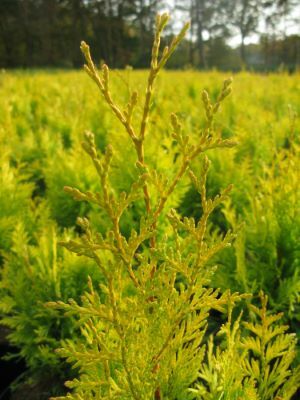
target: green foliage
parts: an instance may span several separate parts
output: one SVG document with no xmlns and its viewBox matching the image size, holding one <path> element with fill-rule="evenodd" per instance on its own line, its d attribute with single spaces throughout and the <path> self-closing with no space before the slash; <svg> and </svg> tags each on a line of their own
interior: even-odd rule
<svg viewBox="0 0 300 400">
<path fill-rule="evenodd" d="M 28 177 L 22 171 L 22 165 L 11 167 L 9 160 L 9 154 L 4 150 L 0 156 L 0 185 L 1 189 L 0 194 L 0 256 L 1 254 L 1 250 L 8 250 L 11 244 L 11 235 L 17 222 L 22 219 L 28 228 L 32 230 L 32 225 L 33 221 L 31 217 L 31 196 L 33 189 L 33 185 L 27 182 Z"/>
<path fill-rule="evenodd" d="M 264 168 L 264 175 L 248 193 L 249 205 L 243 209 L 242 215 L 238 214 L 234 209 L 232 202 L 227 204 L 223 212 L 233 228 L 243 219 L 245 223 L 244 228 L 234 246 L 234 253 L 222 261 L 225 265 L 219 276 L 216 284 L 226 288 L 226 281 L 231 278 L 230 287 L 237 290 L 257 292 L 262 289 L 269 295 L 272 308 L 276 311 L 284 311 L 286 320 L 288 319 L 297 326 L 300 316 L 299 302 L 300 290 L 299 272 L 300 250 L 299 245 L 300 225 L 299 212 L 300 200 L 298 188 L 299 174 L 296 164 L 299 157 L 299 148 L 295 143 L 291 148 L 280 150 L 271 165 Z"/>
<path fill-rule="evenodd" d="M 207 347 L 206 361 L 202 366 L 199 373 L 199 383 L 189 391 L 195 394 L 197 399 L 222 399 L 235 400 L 247 398 L 264 400 L 271 399 L 290 400 L 299 387 L 300 372 L 299 367 L 292 370 L 291 366 L 296 354 L 296 343 L 295 334 L 286 333 L 288 326 L 277 324 L 282 317 L 282 313 L 270 315 L 267 311 L 267 296 L 260 292 L 261 308 L 250 304 L 250 322 L 242 322 L 246 330 L 242 330 L 240 325 L 241 315 L 232 323 L 232 305 L 229 303 L 229 313 L 228 322 L 222 326 L 218 334 L 225 336 L 225 344 L 214 344 L 212 336 Z"/>
<path fill-rule="evenodd" d="M 240 325 L 241 313 L 234 323 L 232 320 L 232 306 L 229 302 L 228 321 L 221 328 L 218 333 L 218 336 L 225 336 L 224 344 L 215 344 L 211 335 L 208 343 L 205 362 L 201 365 L 198 376 L 199 382 L 189 391 L 194 394 L 196 399 L 203 399 L 207 400 L 222 399 L 230 400 L 247 399 L 255 400 L 260 398 L 257 393 L 254 376 L 250 375 L 249 380 L 240 363 L 246 358 L 246 352 L 241 350 L 240 335 L 241 337 Z"/>
<path fill-rule="evenodd" d="M 249 357 L 244 363 L 244 367 L 247 375 L 255 379 L 257 383 L 257 391 L 261 400 L 272 398 L 281 398 L 285 400 L 289 400 L 299 387 L 300 373 L 299 367 L 292 372 L 291 365 L 296 355 L 295 347 L 296 343 L 295 334 L 290 334 L 286 333 L 288 326 L 275 324 L 275 322 L 281 319 L 282 314 L 267 315 L 267 297 L 261 291 L 261 310 L 254 305 L 250 305 L 250 310 L 253 314 L 253 322 L 244 322 L 244 327 L 252 334 L 242 340 L 242 346 L 248 351 Z"/>
<path fill-rule="evenodd" d="M 86 287 L 88 273 L 95 278 L 96 282 L 101 280 L 101 276 L 89 262 L 82 263 L 79 259 L 62 249 L 57 247 L 57 235 L 54 223 L 48 222 L 34 234 L 34 243 L 31 241 L 21 221 L 15 227 L 12 238 L 12 245 L 10 251 L 4 254 L 5 263 L 1 271 L 0 299 L 1 323 L 9 328 L 8 338 L 11 344 L 17 348 L 18 352 L 11 355 L 11 357 L 21 356 L 26 362 L 33 376 L 62 375 L 61 379 L 68 377 L 66 366 L 62 365 L 54 350 L 61 345 L 63 340 L 80 335 L 75 319 L 62 318 L 56 311 L 45 308 L 44 303 L 50 300 L 62 300 L 66 301 L 71 297 L 78 299 Z M 70 238 L 70 233 L 65 235 Z"/>
<path fill-rule="evenodd" d="M 300 227 L 299 212 L 300 200 L 298 184 L 299 178 L 299 169 L 297 165 L 299 157 L 299 144 L 297 136 L 300 121 L 292 110 L 291 115 L 284 118 L 285 123 L 276 135 L 273 131 L 266 137 L 253 136 L 249 147 L 250 138 L 238 137 L 240 145 L 229 153 L 225 158 L 218 154 L 212 155 L 212 167 L 208 176 L 208 194 L 213 195 L 231 182 L 235 185 L 229 198 L 222 209 L 218 209 L 212 220 L 217 231 L 222 232 L 229 228 L 240 229 L 238 237 L 231 249 L 225 253 L 220 254 L 214 261 L 221 266 L 213 277 L 213 286 L 226 290 L 229 286 L 231 290 L 246 291 L 258 294 L 261 289 L 269 296 L 269 306 L 276 312 L 284 312 L 284 320 L 292 326 L 293 330 L 298 330 L 300 313 L 299 306 L 299 243 Z M 199 219 L 202 211 L 201 205 L 197 207 L 197 193 L 192 189 L 188 189 L 177 212 Z M 286 137 L 281 136 L 286 132 Z"/>
<path fill-rule="evenodd" d="M 95 182 L 93 171 L 83 162 L 81 162 L 82 158 L 80 153 L 71 152 L 66 154 L 61 150 L 52 161 L 51 159 L 45 170 L 45 179 L 47 191 L 47 199 L 51 213 L 52 218 L 62 227 L 71 227 L 75 225 L 77 217 L 86 215 L 89 211 L 88 207 L 82 204 L 72 202 L 68 196 L 62 191 L 63 186 L 75 182 L 81 185 L 87 189 L 93 187 L 93 179 Z"/>
</svg>

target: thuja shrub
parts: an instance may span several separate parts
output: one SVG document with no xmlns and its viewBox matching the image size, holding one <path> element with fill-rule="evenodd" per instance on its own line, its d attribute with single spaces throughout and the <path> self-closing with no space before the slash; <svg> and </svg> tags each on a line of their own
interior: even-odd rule
<svg viewBox="0 0 300 400">
<path fill-rule="evenodd" d="M 246 322 L 241 322 L 242 313 L 234 321 L 233 316 L 233 306 L 229 299 L 228 310 L 228 321 L 219 329 L 218 336 L 224 337 L 224 344 L 216 345 L 212 336 L 208 342 L 206 360 L 201 365 L 199 375 L 199 381 L 190 391 L 195 394 L 197 399 L 209 400 L 222 398 L 230 400 L 237 399 L 290 399 L 299 387 L 300 370 L 299 366 L 291 373 L 291 365 L 295 357 L 295 345 L 296 339 L 294 334 L 285 333 L 289 327 L 278 323 L 283 314 L 269 314 L 267 310 L 268 297 L 260 291 L 259 297 L 260 307 L 249 304 L 250 312 L 250 320 Z M 241 323 L 245 329 L 241 331 Z"/>
<path fill-rule="evenodd" d="M 299 304 L 300 288 L 299 274 L 300 258 L 299 236 L 300 232 L 300 218 L 299 211 L 300 201 L 298 188 L 299 174 L 297 167 L 297 161 L 299 157 L 299 145 L 295 142 L 287 149 L 282 149 L 275 153 L 273 162 L 269 165 L 265 165 L 263 177 L 258 180 L 248 192 L 249 206 L 245 207 L 242 214 L 238 212 L 232 201 L 228 201 L 223 210 L 224 215 L 233 228 L 241 223 L 242 218 L 245 223 L 233 247 L 222 259 L 223 267 L 219 269 L 216 275 L 216 284 L 224 289 L 229 286 L 233 289 L 258 293 L 262 288 L 269 297 L 270 307 L 275 311 L 284 312 L 284 319 L 292 324 L 295 330 L 299 324 L 300 316 Z"/>
<path fill-rule="evenodd" d="M 27 182 L 28 178 L 28 175 L 22 171 L 22 165 L 18 165 L 12 166 L 10 162 L 10 155 L 4 146 L 0 156 L 0 227 L 0 266 L 2 263 L 2 251 L 10 249 L 11 243 L 11 236 L 17 222 L 22 219 L 28 228 L 34 225 L 32 214 L 31 212 L 32 204 L 31 198 L 34 187 L 32 184 Z"/>
<path fill-rule="evenodd" d="M 44 222 L 31 238 L 21 220 L 16 225 L 11 240 L 11 247 L 9 251 L 3 253 L 4 263 L 0 271 L 0 325 L 8 328 L 7 339 L 12 347 L 11 354 L 7 354 L 5 358 L 23 358 L 28 369 L 21 382 L 27 381 L 34 385 L 42 381 L 46 381 L 46 386 L 52 379 L 56 382 L 48 394 L 63 393 L 60 386 L 64 380 L 76 376 L 54 351 L 57 347 L 61 346 L 64 340 L 79 337 L 80 331 L 76 322 L 76 318 L 62 318 L 58 311 L 44 307 L 46 301 L 66 301 L 71 297 L 78 300 L 87 287 L 88 275 L 92 276 L 94 281 L 101 282 L 101 272 L 96 268 L 91 261 L 83 261 L 61 247 L 57 248 L 57 241 L 65 237 L 74 237 L 71 231 L 62 235 L 58 233 L 55 224 L 45 217 L 46 209 L 43 209 Z"/>
<path fill-rule="evenodd" d="M 212 149 L 233 147 L 236 143 L 231 139 L 224 139 L 214 131 L 214 117 L 223 101 L 231 93 L 231 78 L 225 81 L 215 103 L 211 101 L 207 92 L 203 91 L 202 98 L 206 115 L 206 125 L 194 140 L 185 133 L 176 115 L 171 115 L 173 142 L 178 154 L 174 159 L 169 180 L 159 170 L 147 164 L 147 141 L 151 140 L 151 132 L 147 130 L 153 93 L 153 87 L 158 74 L 186 33 L 188 25 L 184 26 L 178 36 L 160 53 L 161 34 L 168 21 L 168 15 L 157 16 L 151 63 L 143 108 L 138 122 L 138 94 L 133 92 L 125 109 L 117 105 L 110 92 L 108 67 L 104 64 L 100 73 L 93 63 L 88 45 L 83 42 L 81 48 L 86 60 L 85 70 L 96 84 L 108 105 L 127 133 L 136 156 L 136 178 L 130 188 L 118 195 L 109 179 L 115 151 L 110 143 L 102 154 L 97 150 L 93 133 L 87 132 L 82 146 L 90 158 L 98 174 L 101 187 L 99 192 L 84 191 L 68 186 L 64 188 L 75 200 L 89 202 L 104 210 L 110 221 L 105 234 L 96 232 L 88 218 L 79 218 L 78 223 L 84 233 L 79 240 L 64 241 L 60 244 L 75 254 L 93 259 L 105 278 L 99 289 L 89 279 L 89 289 L 78 303 L 73 300 L 48 303 L 48 307 L 61 310 L 68 316 L 79 317 L 83 339 L 79 344 L 69 339 L 58 352 L 79 370 L 79 378 L 66 383 L 73 392 L 57 399 L 134 399 L 138 400 L 181 399 L 268 399 L 281 398 L 288 400 L 296 390 L 299 373 L 290 369 L 295 345 L 293 337 L 284 334 L 286 327 L 267 329 L 278 317 L 266 317 L 266 301 L 263 299 L 262 311 L 254 307 L 252 312 L 262 317 L 261 325 L 249 322 L 246 326 L 258 339 L 246 336 L 241 341 L 240 316 L 236 322 L 232 322 L 232 311 L 235 304 L 245 296 L 227 291 L 222 293 L 210 287 L 210 280 L 215 268 L 209 264 L 215 254 L 229 246 L 236 235 L 228 231 L 223 237 L 215 235 L 209 225 L 209 217 L 228 196 L 231 186 L 213 198 L 207 197 L 206 184 L 209 161 L 205 153 Z M 202 215 L 197 222 L 192 218 L 181 218 L 174 209 L 169 209 L 168 202 L 184 175 L 188 175 L 198 193 L 202 208 Z M 212 342 L 205 348 L 205 335 L 211 309 L 229 314 L 228 323 L 222 327 L 220 333 L 226 335 L 225 347 L 219 346 L 215 350 Z M 120 226 L 124 212 L 140 199 L 144 200 L 144 211 L 138 222 L 138 229 L 133 229 L 128 237 L 123 236 Z M 201 157 L 201 171 L 193 171 L 192 162 Z M 271 339 L 280 334 L 274 349 L 270 345 Z M 231 363 L 235 375 L 230 375 Z M 122 175 L 122 164 L 118 169 Z M 277 357 L 275 364 L 270 361 Z"/>
<path fill-rule="evenodd" d="M 297 125 L 297 115 L 291 112 L 290 121 L 290 126 L 283 126 L 286 138 L 277 144 L 271 142 L 272 134 L 267 135 L 270 143 L 265 143 L 265 137 L 260 142 L 256 141 L 256 145 L 264 149 L 262 159 L 252 159 L 250 149 L 244 144 L 245 155 L 241 158 L 238 154 L 241 145 L 237 146 L 224 157 L 221 152 L 213 154 L 212 166 L 208 178 L 208 193 L 212 195 L 230 182 L 234 182 L 234 188 L 224 206 L 216 212 L 211 220 L 216 230 L 224 231 L 230 227 L 235 229 L 244 221 L 244 226 L 231 248 L 217 255 L 215 260 L 220 266 L 213 278 L 213 286 L 218 287 L 224 290 L 229 287 L 234 291 L 250 292 L 258 295 L 261 289 L 269 298 L 269 307 L 275 312 L 284 312 L 284 322 L 288 322 L 292 327 L 293 331 L 298 330 L 300 314 L 299 306 L 300 286 L 299 274 L 300 252 L 299 240 L 300 234 L 300 199 L 298 187 L 299 175 L 299 169 L 297 165 L 299 158 L 299 142 L 296 135 Z M 198 218 L 202 211 L 201 206 L 197 201 L 197 192 L 192 186 L 186 193 L 182 203 L 178 209 L 181 214 Z M 243 139 L 239 136 L 239 143 L 243 143 Z"/>
</svg>

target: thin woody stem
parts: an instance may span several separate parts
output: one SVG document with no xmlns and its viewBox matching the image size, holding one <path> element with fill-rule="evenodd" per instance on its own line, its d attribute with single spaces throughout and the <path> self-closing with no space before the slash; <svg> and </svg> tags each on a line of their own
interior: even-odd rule
<svg viewBox="0 0 300 400">
<path fill-rule="evenodd" d="M 157 219 L 161 213 L 164 207 L 166 202 L 175 189 L 178 183 L 185 173 L 188 168 L 190 162 L 191 161 L 187 159 L 183 159 L 182 165 L 180 169 L 176 175 L 173 181 L 167 190 L 165 194 L 160 200 L 156 210 L 154 214 L 155 219 Z"/>
<path fill-rule="evenodd" d="M 135 144 L 135 148 L 137 153 L 138 159 L 141 165 L 144 165 L 144 151 L 143 140 L 139 139 Z M 147 214 L 149 214 L 151 210 L 151 206 L 149 190 L 146 182 L 143 187 L 144 198 Z"/>
<path fill-rule="evenodd" d="M 178 183 L 188 168 L 190 162 L 191 161 L 185 158 L 180 169 L 176 175 L 173 181 L 169 187 L 167 191 L 163 197 L 161 197 L 158 205 L 154 214 L 154 222 L 152 226 L 153 229 L 155 230 L 157 226 L 157 222 L 158 218 L 162 211 L 169 197 L 175 189 Z M 154 265 L 151 271 L 151 277 L 153 277 L 156 270 L 156 266 Z M 152 239 L 151 246 L 154 247 L 156 241 L 154 236 Z"/>
</svg>

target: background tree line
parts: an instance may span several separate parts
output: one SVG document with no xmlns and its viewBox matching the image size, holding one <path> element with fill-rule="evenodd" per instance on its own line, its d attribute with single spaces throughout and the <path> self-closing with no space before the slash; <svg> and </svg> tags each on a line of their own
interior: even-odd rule
<svg viewBox="0 0 300 400">
<path fill-rule="evenodd" d="M 146 0 L 0 0 L 0 68 L 19 67 L 78 67 L 83 63 L 78 44 L 83 39 L 92 46 L 95 59 L 99 61 L 103 60 L 113 67 L 122 67 L 129 65 L 142 68 L 148 66 L 150 44 L 152 39 L 155 16 L 157 12 L 167 9 L 176 16 L 167 36 L 172 34 L 183 20 L 191 20 L 190 36 L 182 43 L 180 50 L 169 66 L 173 68 L 192 67 L 205 69 L 215 67 L 221 69 L 237 70 L 246 67 L 261 70 L 271 70 L 283 65 L 292 71 L 300 67 L 300 34 L 287 35 L 289 26 L 300 27 L 300 11 L 299 0 Z M 260 36 L 259 43 L 247 45 L 247 40 L 255 34 Z M 232 41 L 232 37 L 239 38 L 239 45 L 234 47 L 229 45 Z"/>
</svg>

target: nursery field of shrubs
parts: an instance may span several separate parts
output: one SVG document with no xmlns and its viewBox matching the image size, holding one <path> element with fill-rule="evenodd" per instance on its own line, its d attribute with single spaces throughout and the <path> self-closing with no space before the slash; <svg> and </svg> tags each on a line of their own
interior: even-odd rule
<svg viewBox="0 0 300 400">
<path fill-rule="evenodd" d="M 280 400 L 296 399 L 300 379 L 299 358 L 296 341 L 300 331 L 300 202 L 299 187 L 300 75 L 283 73 L 262 75 L 243 72 L 234 75 L 232 83 L 228 75 L 221 72 L 161 71 L 156 78 L 157 62 L 154 48 L 151 71 L 115 70 L 109 72 L 105 65 L 96 76 L 86 46 L 82 44 L 89 76 L 80 71 L 2 71 L 0 75 L 0 320 L 1 351 L 6 360 L 1 361 L 2 399 L 100 399 L 237 400 L 241 399 Z M 19 377 L 6 371 L 21 368 L 23 373 Z M 14 379 L 14 390 L 9 396 L 8 383 Z"/>
</svg>

